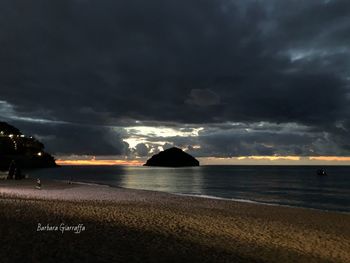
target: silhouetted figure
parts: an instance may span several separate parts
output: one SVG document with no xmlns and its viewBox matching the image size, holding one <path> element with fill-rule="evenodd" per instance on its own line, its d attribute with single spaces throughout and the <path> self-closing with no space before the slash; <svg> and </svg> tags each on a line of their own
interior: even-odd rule
<svg viewBox="0 0 350 263">
<path fill-rule="evenodd" d="M 22 173 L 20 166 L 17 165 L 15 168 L 14 175 L 15 180 L 19 180 L 23 178 Z"/>
<path fill-rule="evenodd" d="M 69 178 L 68 184 L 72 184 L 73 179 L 71 174 Z"/>
<path fill-rule="evenodd" d="M 41 187 L 41 182 L 39 178 L 38 177 L 37 182 L 36 189 L 39 189 L 40 191 Z"/>
<path fill-rule="evenodd" d="M 317 175 L 320 176 L 327 176 L 327 173 L 325 169 L 320 169 L 317 171 Z"/>
<path fill-rule="evenodd" d="M 8 174 L 7 179 L 12 180 L 14 177 L 16 169 L 16 162 L 13 160 L 12 160 L 9 166 Z"/>
</svg>

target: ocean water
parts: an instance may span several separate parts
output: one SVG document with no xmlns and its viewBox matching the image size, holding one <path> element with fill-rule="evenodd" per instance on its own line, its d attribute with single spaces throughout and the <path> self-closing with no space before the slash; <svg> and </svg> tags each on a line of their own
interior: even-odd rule
<svg viewBox="0 0 350 263">
<path fill-rule="evenodd" d="M 48 178 L 66 180 L 72 177 L 73 181 L 107 185 L 115 187 L 150 190 L 207 197 L 220 198 L 280 205 L 284 205 L 335 211 L 350 212 L 350 166 L 336 166 L 324 167 L 329 176 L 316 176 L 317 167 L 309 166 L 205 166 L 189 168 L 167 168 L 112 166 L 64 166 L 59 168 L 50 169 L 34 170 L 28 172 L 31 177 Z"/>
</svg>

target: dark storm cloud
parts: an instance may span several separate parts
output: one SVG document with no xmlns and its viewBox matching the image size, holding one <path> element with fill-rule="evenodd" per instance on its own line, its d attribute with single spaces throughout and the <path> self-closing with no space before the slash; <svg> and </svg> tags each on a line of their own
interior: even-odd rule
<svg viewBox="0 0 350 263">
<path fill-rule="evenodd" d="M 97 138 L 110 138 L 109 131 L 101 125 L 129 125 L 135 120 L 154 123 L 167 122 L 179 127 L 184 124 L 196 124 L 209 128 L 227 122 L 241 122 L 247 127 L 257 122 L 280 123 L 296 123 L 310 127 L 305 133 L 306 142 L 303 138 L 272 136 L 270 130 L 252 135 L 231 133 L 227 134 L 222 130 L 199 139 L 202 145 L 207 145 L 206 155 L 227 153 L 219 148 L 231 146 L 227 154 L 264 154 L 270 153 L 309 154 L 310 149 L 316 149 L 317 153 L 328 153 L 312 145 L 318 138 L 324 143 L 322 134 L 328 134 L 327 146 L 332 145 L 328 154 L 350 154 L 349 129 L 349 110 L 350 51 L 349 47 L 350 17 L 350 2 L 345 0 L 333 1 L 254 1 L 205 0 L 195 1 L 171 1 L 157 0 L 150 2 L 143 1 L 39 0 L 30 3 L 20 0 L 4 0 L 0 4 L 0 100 L 12 106 L 12 112 L 24 119 L 33 118 L 72 123 L 73 127 L 58 124 L 52 129 L 40 131 L 42 136 L 60 138 L 47 143 L 56 152 L 84 153 L 90 150 L 97 154 L 123 152 L 122 136 L 116 139 L 120 144 L 112 145 L 107 141 L 85 149 L 90 136 Z M 69 129 L 74 133 L 76 124 L 84 124 L 92 126 L 79 139 L 81 143 L 71 140 Z M 271 148 L 263 146 L 264 140 L 277 146 Z M 27 121 L 26 126 L 31 131 L 35 130 Z"/>
<path fill-rule="evenodd" d="M 136 145 L 135 150 L 137 156 L 143 157 L 148 156 L 150 148 L 149 150 L 149 148 L 146 144 L 142 143 L 140 143 Z"/>
<path fill-rule="evenodd" d="M 186 101 L 186 103 L 195 105 L 200 106 L 208 106 L 220 104 L 220 98 L 217 94 L 212 91 L 208 89 L 192 89 L 190 94 L 190 98 Z"/>
<path fill-rule="evenodd" d="M 85 125 L 63 124 L 50 124 L 23 122 L 13 121 L 15 122 L 10 122 L 18 127 L 23 131 L 26 131 L 26 136 L 33 136 L 44 143 L 47 151 L 51 152 L 57 155 L 67 155 L 71 154 L 82 155 L 123 155 L 128 154 L 128 144 L 122 141 L 123 131 L 108 127 L 100 127 Z"/>
</svg>

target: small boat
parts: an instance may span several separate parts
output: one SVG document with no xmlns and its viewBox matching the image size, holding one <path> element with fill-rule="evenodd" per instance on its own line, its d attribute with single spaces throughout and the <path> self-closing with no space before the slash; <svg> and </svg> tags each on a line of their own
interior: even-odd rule
<svg viewBox="0 0 350 263">
<path fill-rule="evenodd" d="M 320 176 L 327 176 L 327 173 L 325 169 L 320 169 L 318 170 L 317 171 L 317 175 Z"/>
</svg>

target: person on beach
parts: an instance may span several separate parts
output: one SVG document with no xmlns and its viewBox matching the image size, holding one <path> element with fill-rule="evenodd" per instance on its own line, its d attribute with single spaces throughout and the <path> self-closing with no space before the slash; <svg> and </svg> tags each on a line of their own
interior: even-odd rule
<svg viewBox="0 0 350 263">
<path fill-rule="evenodd" d="M 41 182 L 39 178 L 38 177 L 37 182 L 36 189 L 39 189 L 40 191 L 41 187 Z"/>
<path fill-rule="evenodd" d="M 9 166 L 8 174 L 7 179 L 11 180 L 14 177 L 16 168 L 16 164 L 15 160 L 12 160 Z"/>
<path fill-rule="evenodd" d="M 14 170 L 14 176 L 15 180 L 19 180 L 23 178 L 21 168 L 17 165 Z"/>
</svg>

